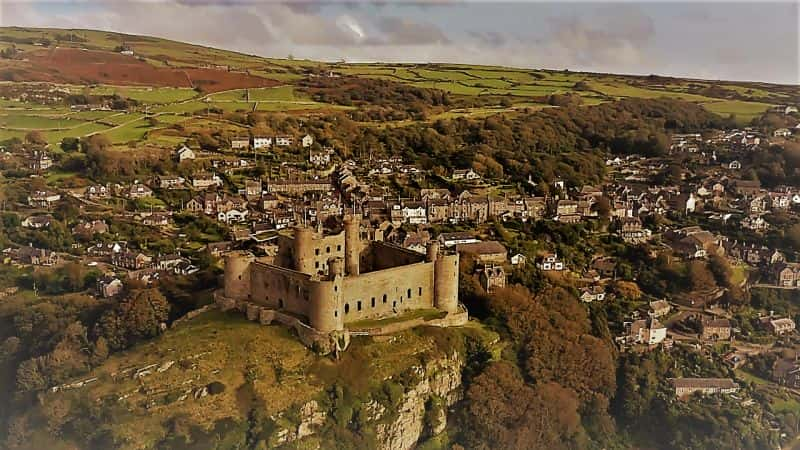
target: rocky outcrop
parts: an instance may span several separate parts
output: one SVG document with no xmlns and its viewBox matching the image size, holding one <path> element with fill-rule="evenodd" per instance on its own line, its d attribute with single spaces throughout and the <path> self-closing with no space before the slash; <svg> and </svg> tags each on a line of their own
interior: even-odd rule
<svg viewBox="0 0 800 450">
<path fill-rule="evenodd" d="M 383 450 L 407 450 L 413 448 L 422 440 L 435 436 L 444 431 L 447 423 L 447 408 L 462 398 L 462 371 L 464 364 L 462 357 L 454 352 L 452 355 L 440 358 L 418 366 L 414 366 L 402 374 L 402 380 L 386 380 L 401 386 L 404 391 L 395 408 L 388 407 L 373 399 L 362 405 L 367 417 L 366 425 L 374 429 L 377 440 L 377 447 Z M 331 417 L 316 401 L 312 400 L 300 406 L 300 424 L 278 427 L 271 444 L 280 445 L 315 434 Z"/>
<path fill-rule="evenodd" d="M 405 386 L 406 391 L 392 421 L 378 423 L 376 429 L 380 448 L 387 450 L 406 450 L 412 448 L 423 438 L 433 436 L 442 432 L 446 425 L 446 408 L 460 399 L 463 393 L 461 387 L 463 361 L 455 352 L 452 356 L 413 368 L 419 381 L 414 386 Z M 427 409 L 440 401 L 444 403 L 444 407 L 440 407 L 433 411 Z M 382 417 L 376 417 L 372 419 L 380 421 Z"/>
</svg>

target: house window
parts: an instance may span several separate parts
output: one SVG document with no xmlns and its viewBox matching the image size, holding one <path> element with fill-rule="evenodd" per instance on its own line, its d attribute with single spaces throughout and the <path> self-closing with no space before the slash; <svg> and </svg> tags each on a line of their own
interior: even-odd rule
<svg viewBox="0 0 800 450">
<path fill-rule="evenodd" d="M 350 306 L 349 308 L 349 303 L 346 303 L 345 306 L 344 310 L 345 314 L 348 314 L 349 312 Z"/>
<path fill-rule="evenodd" d="M 374 308 L 376 304 L 376 300 L 375 297 L 372 297 L 371 300 L 371 307 Z"/>
<path fill-rule="evenodd" d="M 359 301 L 357 301 L 357 310 L 360 311 L 362 310 L 362 303 L 359 299 Z"/>
</svg>

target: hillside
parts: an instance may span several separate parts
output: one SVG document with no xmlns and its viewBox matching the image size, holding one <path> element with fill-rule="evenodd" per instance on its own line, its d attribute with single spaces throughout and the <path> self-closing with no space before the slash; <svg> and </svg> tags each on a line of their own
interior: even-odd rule
<svg viewBox="0 0 800 450">
<path fill-rule="evenodd" d="M 0 140 L 23 136 L 30 131 L 40 131 L 51 144 L 67 137 L 81 137 L 104 132 L 116 143 L 145 140 L 151 133 L 188 120 L 199 113 L 280 112 L 305 115 L 342 110 L 350 112 L 356 120 L 390 122 L 399 124 L 459 117 L 478 117 L 558 106 L 566 100 L 552 97 L 572 94 L 572 99 L 586 106 L 626 98 L 674 98 L 696 103 L 711 111 L 745 125 L 774 105 L 799 103 L 800 95 L 797 87 L 757 83 L 692 80 L 651 76 L 647 77 L 450 64 L 353 64 L 265 58 L 157 38 L 90 30 L 0 28 L 0 79 L 14 84 L 0 84 Z M 75 110 L 75 96 L 117 96 L 131 101 L 119 110 L 85 112 Z M 396 91 L 404 85 L 412 95 L 389 103 L 374 100 L 376 91 Z M 331 73 L 336 77 L 356 77 L 361 83 L 340 83 L 330 88 Z M 437 105 L 420 102 L 414 98 L 442 97 L 441 91 L 447 98 Z M 174 146 L 173 138 L 154 139 L 156 145 Z M 367 106 L 351 100 L 368 97 Z M 158 123 L 147 122 L 145 116 L 157 118 Z M 369 80 L 384 82 L 378 88 Z"/>
<path fill-rule="evenodd" d="M 315 355 L 282 327 L 256 325 L 234 315 L 210 311 L 186 323 L 179 324 L 159 338 L 114 356 L 90 373 L 63 386 L 63 390 L 41 394 L 37 406 L 30 409 L 26 419 L 31 429 L 29 447 L 34 448 L 75 445 L 81 448 L 151 448 L 159 446 L 197 448 L 214 441 L 224 442 L 225 448 L 263 441 L 272 446 L 302 438 L 295 444 L 307 449 L 333 437 L 347 435 L 347 425 L 359 413 L 362 421 L 373 422 L 368 433 L 349 445 L 391 446 L 392 426 L 412 426 L 399 434 L 413 443 L 424 425 L 423 414 L 430 397 L 440 395 L 449 404 L 460 395 L 460 370 L 465 358 L 466 340 L 489 341 L 497 338 L 477 325 L 460 330 L 419 329 L 381 340 L 358 339 L 339 362 Z M 60 441 L 52 441 L 53 421 L 59 422 Z M 87 406 L 91 409 L 92 423 L 85 413 Z M 89 380 L 84 387 L 69 384 Z M 412 398 L 412 392 L 419 387 L 419 398 Z M 368 410 L 374 419 L 366 420 Z"/>
</svg>

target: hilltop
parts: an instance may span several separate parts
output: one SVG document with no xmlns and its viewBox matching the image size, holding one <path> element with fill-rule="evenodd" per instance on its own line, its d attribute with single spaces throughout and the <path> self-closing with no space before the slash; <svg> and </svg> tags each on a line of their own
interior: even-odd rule
<svg viewBox="0 0 800 450">
<path fill-rule="evenodd" d="M 107 118 L 105 113 L 81 114 L 57 104 L 45 111 L 30 101 L 1 101 L 0 138 L 21 137 L 30 130 L 41 130 L 49 141 L 56 142 L 67 136 L 79 137 L 94 133 L 108 133 L 116 143 L 139 140 L 160 127 L 145 123 L 143 114 L 155 114 L 163 124 L 180 123 L 193 113 L 267 111 L 306 115 L 323 112 L 348 111 L 358 120 L 378 119 L 401 124 L 415 121 L 484 116 L 545 108 L 573 102 L 590 105 L 626 98 L 674 98 L 699 104 L 708 110 L 744 124 L 776 105 L 800 102 L 798 87 L 759 83 L 694 80 L 655 76 L 636 76 L 451 64 L 352 64 L 261 57 L 158 38 L 92 30 L 0 27 L 0 79 L 15 82 L 16 88 L 2 95 L 7 99 L 19 99 L 20 85 L 45 82 L 57 86 L 54 98 L 78 95 L 116 95 L 132 101 L 124 111 Z M 428 97 L 441 98 L 443 92 L 447 100 L 436 104 L 427 103 Z M 391 98 L 403 85 L 408 92 L 403 98 Z M 402 109 L 422 112 L 393 114 Z M 341 80 L 362 80 L 354 83 Z"/>
</svg>

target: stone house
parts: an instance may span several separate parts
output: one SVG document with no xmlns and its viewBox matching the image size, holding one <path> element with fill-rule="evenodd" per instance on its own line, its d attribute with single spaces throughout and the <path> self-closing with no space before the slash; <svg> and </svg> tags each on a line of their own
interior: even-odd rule
<svg viewBox="0 0 800 450">
<path fill-rule="evenodd" d="M 482 286 L 487 293 L 492 293 L 499 289 L 506 287 L 506 274 L 502 266 L 490 265 L 492 266 L 486 266 L 479 270 L 480 276 L 480 281 Z"/>
<path fill-rule="evenodd" d="M 794 321 L 790 318 L 784 318 L 766 317 L 761 320 L 761 325 L 764 329 L 773 334 L 778 336 L 794 332 L 796 325 Z"/>
<path fill-rule="evenodd" d="M 481 242 L 462 244 L 456 244 L 456 252 L 463 255 L 466 254 L 474 255 L 476 261 L 485 264 L 505 264 L 507 261 L 507 250 L 504 245 L 496 241 L 486 241 Z"/>
<path fill-rule="evenodd" d="M 719 394 L 729 394 L 736 393 L 739 389 L 739 385 L 729 378 L 675 378 L 670 380 L 674 388 L 676 398 L 685 398 L 692 395 L 696 392 L 700 392 L 704 395 Z"/>
<path fill-rule="evenodd" d="M 185 145 L 180 146 L 175 152 L 175 158 L 178 163 L 188 160 L 192 160 L 196 159 L 196 155 L 194 151 Z"/>
<path fill-rule="evenodd" d="M 727 340 L 731 338 L 732 328 L 729 320 L 722 318 L 715 318 L 702 321 L 701 339 L 706 340 Z"/>
<path fill-rule="evenodd" d="M 562 271 L 566 269 L 565 264 L 561 261 L 556 253 L 548 253 L 540 257 L 536 265 L 540 270 L 545 271 Z"/>
</svg>

